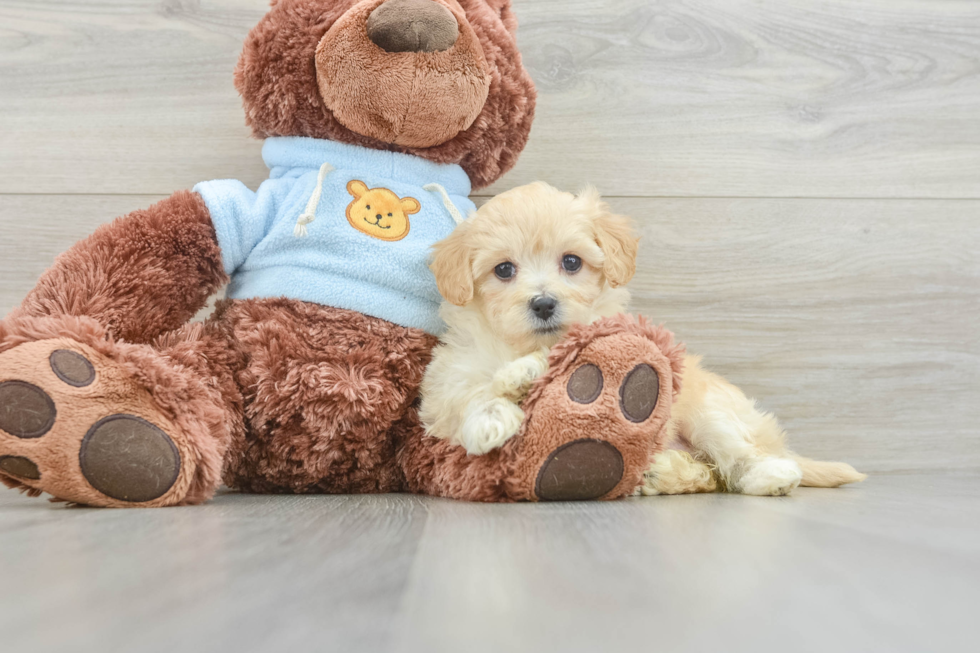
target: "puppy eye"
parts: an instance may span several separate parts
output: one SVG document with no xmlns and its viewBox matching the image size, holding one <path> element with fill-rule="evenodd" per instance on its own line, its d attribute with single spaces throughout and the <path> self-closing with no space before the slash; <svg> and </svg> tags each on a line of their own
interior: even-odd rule
<svg viewBox="0 0 980 653">
<path fill-rule="evenodd" d="M 392 213 L 388 213 L 387 215 L 388 217 L 392 217 L 393 214 Z"/>
<path fill-rule="evenodd" d="M 561 265 L 566 272 L 575 273 L 579 271 L 582 266 L 582 262 L 581 258 L 575 255 L 568 254 L 563 257 Z"/>
<path fill-rule="evenodd" d="M 371 209 L 370 205 L 366 205 L 366 209 L 369 210 Z"/>
<path fill-rule="evenodd" d="M 513 278 L 516 274 L 516 266 L 510 262 L 505 262 L 500 264 L 499 264 L 494 268 L 494 272 L 497 278 L 501 280 L 508 280 Z"/>
</svg>

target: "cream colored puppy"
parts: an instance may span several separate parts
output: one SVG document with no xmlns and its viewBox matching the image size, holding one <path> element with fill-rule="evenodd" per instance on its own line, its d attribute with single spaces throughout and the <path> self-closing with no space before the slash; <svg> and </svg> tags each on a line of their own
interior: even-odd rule
<svg viewBox="0 0 980 653">
<path fill-rule="evenodd" d="M 574 323 L 585 323 L 624 311 L 630 297 L 622 287 L 634 274 L 637 243 L 629 220 L 605 211 L 594 189 L 577 198 L 540 182 L 499 194 L 457 228 L 451 236 L 437 244 L 431 266 L 444 299 L 440 314 L 449 327 L 423 379 L 421 415 L 430 435 L 460 442 L 470 453 L 481 454 L 500 446 L 517 432 L 525 417 L 519 404 L 536 378 L 546 372 L 548 351 Z"/>
<path fill-rule="evenodd" d="M 459 443 L 471 454 L 482 454 L 500 446 L 517 433 L 525 417 L 519 405 L 533 383 L 547 368 L 547 354 L 574 323 L 587 323 L 625 311 L 630 298 L 624 286 L 634 275 L 637 241 L 630 219 L 612 214 L 591 187 L 576 197 L 539 182 L 510 190 L 492 199 L 436 247 L 431 266 L 444 299 L 441 314 L 448 327 L 422 382 L 421 418 L 429 434 Z M 786 450 L 784 434 L 773 415 L 760 412 L 738 388 L 700 367 L 698 357 L 686 357 L 681 394 L 674 406 L 668 432 L 676 448 L 655 457 L 640 489 L 645 495 L 726 490 L 758 495 L 784 495 L 800 484 L 830 487 L 864 478 L 845 463 L 822 463 L 797 457 Z"/>
</svg>

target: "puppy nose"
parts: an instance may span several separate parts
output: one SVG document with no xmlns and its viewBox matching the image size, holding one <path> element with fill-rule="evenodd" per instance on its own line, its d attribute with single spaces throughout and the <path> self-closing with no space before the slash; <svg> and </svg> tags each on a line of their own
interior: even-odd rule
<svg viewBox="0 0 980 653">
<path fill-rule="evenodd" d="M 546 296 L 538 296 L 531 300 L 530 304 L 530 308 L 537 318 L 543 321 L 549 320 L 554 314 L 557 302 L 554 298 Z"/>
<path fill-rule="evenodd" d="M 455 18 L 448 8 L 432 0 L 388 0 L 371 12 L 366 25 L 367 33 L 372 42 L 388 52 L 432 52 L 448 50 L 455 44 L 459 33 L 459 27 Z"/>
</svg>

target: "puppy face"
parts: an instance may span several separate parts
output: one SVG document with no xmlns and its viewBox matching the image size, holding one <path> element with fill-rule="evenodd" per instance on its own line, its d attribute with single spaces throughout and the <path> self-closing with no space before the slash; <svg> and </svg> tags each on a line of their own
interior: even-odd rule
<svg viewBox="0 0 980 653">
<path fill-rule="evenodd" d="M 552 345 L 575 323 L 589 323 L 597 317 L 597 307 L 611 289 L 627 283 L 634 275 L 637 241 L 629 219 L 611 214 L 591 187 L 576 197 L 539 182 L 509 190 L 489 201 L 449 237 L 436 245 L 432 266 L 441 294 L 456 306 L 471 306 L 482 313 L 498 338 L 522 350 Z"/>
</svg>

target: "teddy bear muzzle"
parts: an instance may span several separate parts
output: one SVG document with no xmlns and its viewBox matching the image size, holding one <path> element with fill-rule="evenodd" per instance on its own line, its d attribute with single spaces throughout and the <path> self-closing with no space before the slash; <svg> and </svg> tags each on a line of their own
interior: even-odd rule
<svg viewBox="0 0 980 653">
<path fill-rule="evenodd" d="M 363 0 L 352 7 L 332 25 L 318 44 L 315 61 L 319 91 L 324 103 L 342 125 L 356 133 L 385 143 L 414 148 L 428 148 L 443 144 L 471 126 L 483 110 L 490 90 L 491 74 L 481 43 L 461 6 L 454 0 Z"/>
</svg>

